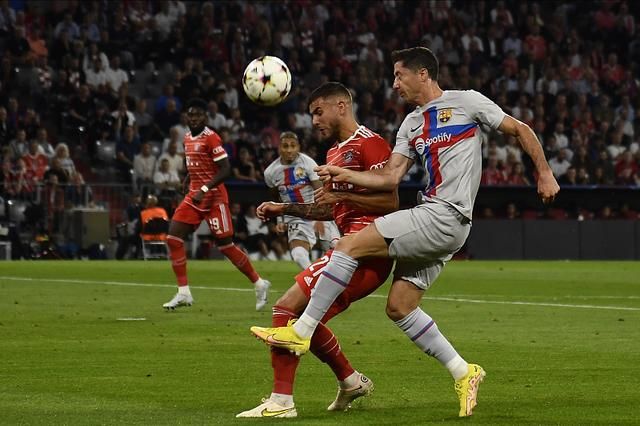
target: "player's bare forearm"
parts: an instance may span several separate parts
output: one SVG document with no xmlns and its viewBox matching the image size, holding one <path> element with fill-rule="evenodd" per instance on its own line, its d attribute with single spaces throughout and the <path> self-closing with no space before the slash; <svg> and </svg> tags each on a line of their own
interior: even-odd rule
<svg viewBox="0 0 640 426">
<path fill-rule="evenodd" d="M 333 207 L 327 204 L 309 203 L 284 203 L 284 214 L 298 217 L 311 220 L 333 220 Z"/>
<path fill-rule="evenodd" d="M 362 193 L 344 192 L 333 192 L 332 194 L 336 196 L 339 202 L 344 202 L 360 210 L 362 210 L 372 214 L 387 214 L 398 210 L 399 206 L 399 201 L 398 192 L 397 189 L 391 192 Z"/>
<path fill-rule="evenodd" d="M 400 154 L 393 153 L 388 161 L 382 169 L 378 169 L 365 171 L 355 171 L 334 166 L 320 166 L 316 169 L 323 182 L 348 183 L 375 191 L 382 192 L 390 192 L 396 189 L 402 178 L 405 174 L 412 164 L 412 160 Z"/>
<path fill-rule="evenodd" d="M 531 158 L 535 166 L 538 173 L 538 193 L 544 203 L 552 202 L 559 191 L 559 186 L 545 157 L 541 144 L 532 129 L 527 125 L 507 115 L 499 127 L 499 130 L 516 137 L 524 150 Z"/>
<path fill-rule="evenodd" d="M 548 172 L 552 172 L 547 162 L 541 145 L 537 137 L 531 128 L 527 125 L 509 116 L 506 116 L 499 129 L 505 133 L 516 137 L 523 149 L 531 158 L 536 168 L 539 173 Z"/>
<path fill-rule="evenodd" d="M 210 181 L 205 184 L 210 189 L 215 187 L 221 183 L 228 178 L 231 174 L 231 166 L 227 157 L 223 159 L 216 162 L 218 166 L 218 170 L 217 172 Z"/>
</svg>

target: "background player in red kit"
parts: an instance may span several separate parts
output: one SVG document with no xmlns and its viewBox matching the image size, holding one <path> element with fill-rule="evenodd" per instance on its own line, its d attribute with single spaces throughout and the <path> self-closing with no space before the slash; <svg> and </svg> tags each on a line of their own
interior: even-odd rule
<svg viewBox="0 0 640 426">
<path fill-rule="evenodd" d="M 329 82 L 319 87 L 311 94 L 309 106 L 314 125 L 320 132 L 323 139 L 336 142 L 327 153 L 327 164 L 338 165 L 356 170 L 369 170 L 383 167 L 390 155 L 390 146 L 383 138 L 356 122 L 353 115 L 351 94 L 346 87 L 339 83 Z M 377 217 L 398 209 L 398 191 L 373 193 L 358 187 L 346 186 L 328 191 L 323 195 L 326 203 L 264 203 L 258 207 L 257 214 L 264 220 L 284 214 L 315 220 L 330 220 L 334 219 L 342 235 L 353 234 L 371 223 Z M 314 335 L 310 350 L 322 361 L 328 364 L 338 379 L 339 387 L 337 397 L 327 410 L 335 411 L 346 410 L 352 401 L 371 392 L 373 388 L 372 381 L 354 369 L 342 351 L 334 333 L 322 323 Z M 272 394 L 267 400 L 253 409 L 240 413 L 236 417 L 297 417 L 297 412 L 293 400 L 293 384 L 299 360 L 297 356 L 284 349 L 272 347 L 271 353 L 274 381 Z M 325 255 L 296 276 L 296 283 L 274 304 L 272 321 L 274 326 L 283 325 L 296 318 L 304 309 L 317 280 L 331 256 L 331 249 Z M 334 303 L 323 319 L 324 323 L 347 308 L 353 302 L 366 296 L 382 285 L 390 273 L 393 261 L 361 262 L 349 286 Z"/>
<path fill-rule="evenodd" d="M 245 253 L 232 243 L 233 230 L 229 208 L 227 190 L 222 182 L 230 175 L 231 169 L 227 154 L 217 133 L 205 125 L 207 104 L 202 99 L 192 99 L 187 106 L 187 112 L 189 129 L 184 138 L 184 148 L 186 165 L 188 173 L 185 185 L 189 184 L 188 192 L 172 217 L 167 239 L 172 266 L 178 283 L 178 293 L 168 302 L 162 306 L 167 309 L 174 309 L 180 306 L 189 306 L 194 302 L 188 284 L 186 268 L 186 255 L 184 240 L 205 219 L 219 249 L 255 286 L 256 300 L 256 310 L 262 309 L 266 303 L 270 283 L 260 277 L 254 269 Z"/>
</svg>

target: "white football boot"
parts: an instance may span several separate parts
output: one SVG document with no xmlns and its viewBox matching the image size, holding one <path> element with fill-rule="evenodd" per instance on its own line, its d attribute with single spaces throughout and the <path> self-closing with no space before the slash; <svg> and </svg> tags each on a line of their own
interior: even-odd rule
<svg viewBox="0 0 640 426">
<path fill-rule="evenodd" d="M 255 307 L 257 312 L 263 309 L 267 303 L 268 298 L 268 294 L 271 284 L 269 281 L 261 278 L 258 282 L 255 283 L 256 306 Z"/>
<path fill-rule="evenodd" d="M 269 399 L 262 399 L 262 403 L 253 409 L 242 412 L 236 415 L 236 418 L 292 418 L 297 417 L 297 412 L 295 406 L 285 407 Z"/>
<path fill-rule="evenodd" d="M 179 307 L 186 306 L 191 306 L 194 301 L 193 297 L 189 294 L 187 295 L 178 293 L 168 302 L 162 305 L 167 310 L 174 310 Z"/>
<path fill-rule="evenodd" d="M 372 381 L 361 373 L 359 373 L 358 384 L 353 388 L 346 390 L 339 387 L 336 398 L 327 409 L 330 411 L 346 411 L 351 407 L 351 403 L 358 398 L 370 395 L 374 389 L 374 385 Z"/>
</svg>

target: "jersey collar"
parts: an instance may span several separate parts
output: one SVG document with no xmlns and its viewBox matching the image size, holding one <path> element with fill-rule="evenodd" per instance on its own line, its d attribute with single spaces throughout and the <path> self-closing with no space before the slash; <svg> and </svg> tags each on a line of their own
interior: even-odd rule
<svg viewBox="0 0 640 426">
<path fill-rule="evenodd" d="M 338 148 L 341 148 L 356 137 L 356 136 L 364 126 L 362 125 L 360 125 L 356 130 L 350 137 L 345 140 L 341 142 L 338 142 L 337 145 Z"/>
</svg>

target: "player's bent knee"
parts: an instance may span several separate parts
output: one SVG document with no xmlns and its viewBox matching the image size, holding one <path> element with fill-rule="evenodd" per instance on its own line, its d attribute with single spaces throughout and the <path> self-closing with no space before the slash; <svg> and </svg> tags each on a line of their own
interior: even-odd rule
<svg viewBox="0 0 640 426">
<path fill-rule="evenodd" d="M 180 238 L 176 237 L 170 234 L 167 238 L 166 243 L 170 251 L 172 250 L 176 250 L 184 246 L 184 241 Z"/>
<path fill-rule="evenodd" d="M 304 293 L 300 290 L 297 284 L 295 284 L 288 290 L 276 301 L 275 306 L 278 306 L 291 312 L 298 313 L 302 312 L 308 303 L 308 299 Z"/>
<path fill-rule="evenodd" d="M 386 309 L 386 313 L 389 319 L 395 322 L 400 320 L 404 318 L 415 309 L 415 306 L 410 306 L 406 304 L 399 300 L 393 298 L 389 298 L 387 302 Z"/>
<path fill-rule="evenodd" d="M 353 237 L 351 236 L 345 236 L 338 240 L 334 250 L 337 251 L 344 253 L 348 255 L 351 255 L 355 246 L 353 243 Z"/>
</svg>

